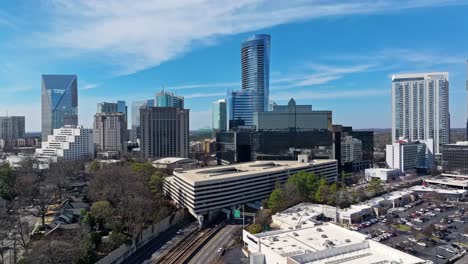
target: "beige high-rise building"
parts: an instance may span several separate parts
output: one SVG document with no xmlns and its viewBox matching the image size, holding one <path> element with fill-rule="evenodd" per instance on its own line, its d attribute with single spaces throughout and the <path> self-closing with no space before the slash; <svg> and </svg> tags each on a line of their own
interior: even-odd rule
<svg viewBox="0 0 468 264">
<path fill-rule="evenodd" d="M 189 157 L 189 109 L 181 109 L 177 107 L 147 107 L 145 108 L 140 108 L 140 115 L 141 137 L 140 145 L 141 153 L 144 158 L 184 157 Z"/>
<path fill-rule="evenodd" d="M 124 113 L 97 113 L 94 118 L 94 139 L 95 147 L 99 157 L 117 157 L 121 155 L 126 152 L 127 144 L 126 140 L 127 136 L 127 128 L 126 117 Z"/>
</svg>

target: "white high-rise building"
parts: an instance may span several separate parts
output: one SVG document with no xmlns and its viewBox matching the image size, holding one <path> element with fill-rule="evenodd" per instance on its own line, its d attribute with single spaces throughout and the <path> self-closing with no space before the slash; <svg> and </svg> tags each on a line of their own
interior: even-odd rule
<svg viewBox="0 0 468 264">
<path fill-rule="evenodd" d="M 399 169 L 403 173 L 411 171 L 415 171 L 417 169 L 432 169 L 434 164 L 434 153 L 433 151 L 435 146 L 432 139 L 429 139 L 425 141 L 413 142 L 408 142 L 401 140 L 397 142 L 390 145 L 386 145 L 386 160 L 387 166 L 393 169 Z"/>
<path fill-rule="evenodd" d="M 392 76 L 392 142 L 396 142 L 398 139 L 403 138 L 412 141 L 434 139 L 434 150 L 436 154 L 440 154 L 441 146 L 449 143 L 450 131 L 449 98 L 449 84 L 447 72 L 436 72 L 434 73 L 398 74 Z"/>
<path fill-rule="evenodd" d="M 354 138 L 350 136 L 346 136 L 342 138 L 341 143 L 341 157 L 342 163 L 350 162 L 354 161 L 358 161 L 362 160 L 362 142 L 358 139 Z"/>
<path fill-rule="evenodd" d="M 94 154 L 93 130 L 91 129 L 68 125 L 67 126 L 53 130 L 53 135 L 48 135 L 46 142 L 42 142 L 42 148 L 36 149 L 36 153 L 39 157 L 48 158 L 53 161 L 60 159 L 71 161 L 80 160 L 84 160 L 92 158 Z"/>
</svg>

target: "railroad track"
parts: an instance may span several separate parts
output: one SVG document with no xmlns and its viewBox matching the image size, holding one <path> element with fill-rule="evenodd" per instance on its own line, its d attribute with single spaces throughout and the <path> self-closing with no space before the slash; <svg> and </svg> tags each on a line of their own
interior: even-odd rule
<svg viewBox="0 0 468 264">
<path fill-rule="evenodd" d="M 215 227 L 209 228 L 204 228 L 199 231 L 192 234 L 185 238 L 183 242 L 177 246 L 177 248 L 173 250 L 158 260 L 158 263 L 176 264 L 183 264 L 187 263 L 196 251 L 211 237 L 226 224 L 222 223 Z"/>
</svg>

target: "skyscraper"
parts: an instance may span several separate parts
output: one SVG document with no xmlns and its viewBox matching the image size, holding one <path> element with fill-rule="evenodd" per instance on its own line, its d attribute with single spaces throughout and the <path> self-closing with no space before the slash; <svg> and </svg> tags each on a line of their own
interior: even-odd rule
<svg viewBox="0 0 468 264">
<path fill-rule="evenodd" d="M 46 141 L 48 135 L 52 135 L 54 129 L 60 128 L 66 125 L 72 125 L 76 126 L 78 123 L 78 105 L 77 82 L 77 75 L 42 75 L 42 140 Z"/>
<path fill-rule="evenodd" d="M 123 113 L 126 119 L 128 118 L 127 111 L 126 101 L 117 101 L 116 103 L 102 102 L 97 104 L 97 113 Z"/>
<path fill-rule="evenodd" d="M 25 117 L 23 116 L 8 116 L 6 117 L 0 117 L 0 139 L 7 140 L 25 139 Z"/>
<path fill-rule="evenodd" d="M 184 157 L 188 157 L 189 153 L 189 110 L 176 107 L 147 107 L 145 108 L 140 108 L 141 141 L 140 143 L 141 153 L 144 158 Z"/>
<path fill-rule="evenodd" d="M 434 152 L 440 155 L 441 145 L 449 143 L 450 132 L 449 99 L 449 84 L 447 72 L 438 72 L 434 73 L 404 74 L 392 75 L 392 142 L 396 142 L 398 139 L 402 138 L 413 141 L 433 139 L 434 143 Z"/>
<path fill-rule="evenodd" d="M 225 99 L 221 99 L 214 102 L 213 101 L 212 108 L 212 126 L 214 133 L 219 132 L 226 131 L 227 129 L 227 112 L 226 101 Z"/>
<path fill-rule="evenodd" d="M 269 35 L 263 34 L 259 34 L 251 37 L 246 41 L 241 44 L 241 64 L 242 90 L 228 93 L 229 105 L 229 111 L 230 129 L 238 125 L 253 126 L 253 112 L 259 112 L 268 111 L 269 103 L 269 82 L 270 60 L 270 45 L 271 39 Z"/>
<path fill-rule="evenodd" d="M 95 147 L 98 153 L 105 152 L 115 152 L 118 154 L 113 156 L 118 156 L 125 152 L 126 152 L 127 124 L 126 119 L 124 113 L 116 112 L 105 113 L 101 112 L 96 114 L 94 118 L 94 139 Z"/>
<path fill-rule="evenodd" d="M 156 100 L 152 99 L 151 100 L 147 100 L 133 101 L 132 104 L 131 108 L 132 116 L 131 121 L 132 127 L 131 125 L 132 132 L 130 138 L 133 142 L 136 142 L 140 137 L 140 108 L 143 107 L 154 107 L 155 105 L 155 101 Z"/>
<path fill-rule="evenodd" d="M 155 102 L 157 107 L 177 107 L 181 109 L 184 109 L 184 98 L 181 96 L 177 96 L 173 93 L 162 90 L 161 92 L 156 93 Z"/>
</svg>

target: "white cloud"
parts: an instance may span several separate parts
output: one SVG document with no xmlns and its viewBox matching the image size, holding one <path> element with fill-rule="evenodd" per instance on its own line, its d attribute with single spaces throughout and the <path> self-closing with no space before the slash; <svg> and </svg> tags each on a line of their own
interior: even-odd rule
<svg viewBox="0 0 468 264">
<path fill-rule="evenodd" d="M 223 82 L 221 83 L 209 83 L 193 84 L 179 85 L 173 86 L 169 86 L 168 89 L 173 90 L 193 89 L 215 88 L 224 88 L 229 87 L 237 89 L 240 87 L 240 82 Z"/>
<path fill-rule="evenodd" d="M 433 6 L 464 4 L 451 0 L 383 0 L 379 1 L 363 0 L 342 1 L 334 0 L 291 0 L 287 1 L 245 0 L 232 1 L 228 0 L 175 0 L 171 1 L 149 0 L 145 1 L 123 0 L 117 1 L 107 0 L 95 1 L 79 0 L 75 1 L 59 0 L 47 0 L 46 9 L 50 11 L 50 30 L 39 34 L 44 41 L 34 42 L 66 49 L 68 53 L 96 55 L 111 65 L 120 64 L 120 74 L 128 74 L 154 66 L 181 55 L 198 45 L 208 45 L 214 42 L 218 37 L 261 30 L 282 24 L 325 17 L 378 13 Z"/>
<path fill-rule="evenodd" d="M 101 84 L 93 83 L 88 83 L 84 84 L 81 88 L 83 90 L 87 90 L 96 88 Z"/>
</svg>

